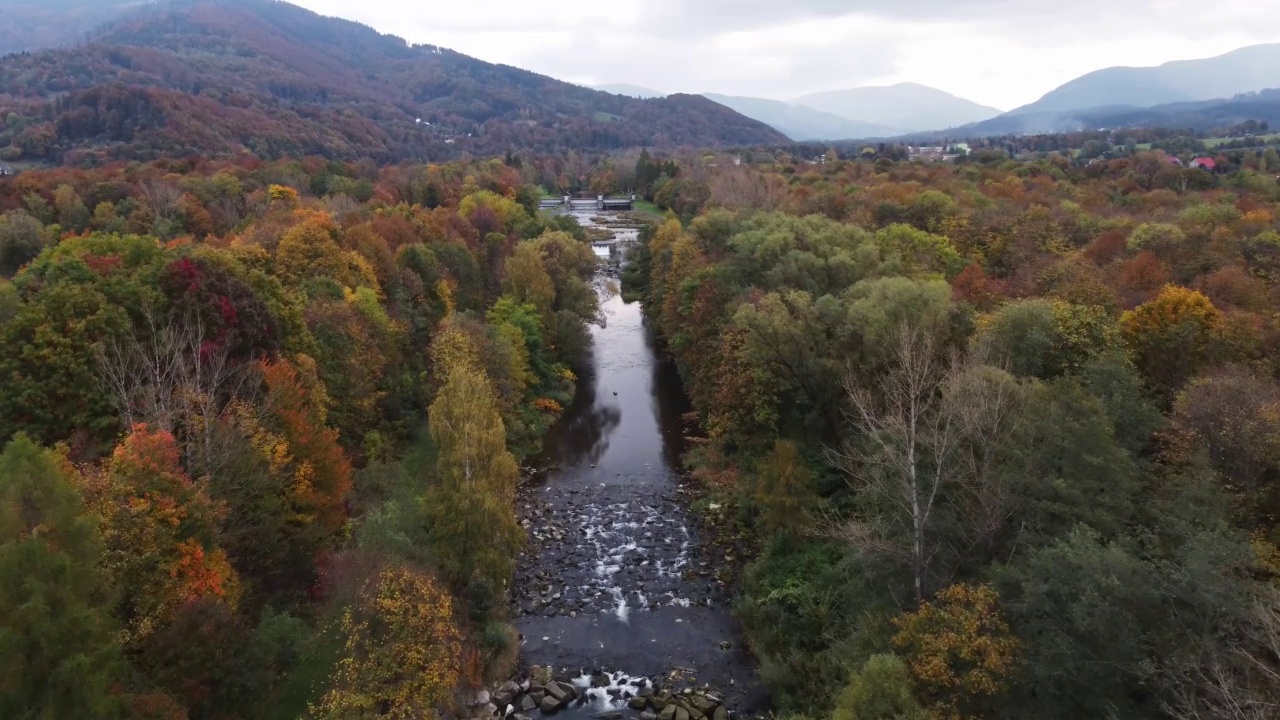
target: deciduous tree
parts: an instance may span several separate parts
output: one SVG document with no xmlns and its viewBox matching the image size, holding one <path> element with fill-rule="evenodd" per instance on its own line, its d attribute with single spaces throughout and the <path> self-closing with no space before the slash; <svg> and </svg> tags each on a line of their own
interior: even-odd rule
<svg viewBox="0 0 1280 720">
<path fill-rule="evenodd" d="M 330 688 L 319 702 L 310 707 L 309 716 L 315 720 L 352 720 L 379 718 L 407 720 L 433 716 L 450 701 L 461 676 L 463 657 L 460 633 L 456 625 L 451 597 L 429 576 L 407 568 L 391 567 L 378 572 L 364 584 L 352 607 L 344 612 L 339 626 L 345 637 L 343 650 Z"/>
<path fill-rule="evenodd" d="M 1003 695 L 1017 668 L 1019 643 L 999 613 L 997 594 L 990 586 L 957 584 L 949 587 L 914 612 L 895 619 L 897 633 L 893 639 L 894 648 L 903 655 L 918 692 L 926 701 L 934 716 L 948 720 L 965 720 L 990 716 L 994 700 Z"/>
</svg>

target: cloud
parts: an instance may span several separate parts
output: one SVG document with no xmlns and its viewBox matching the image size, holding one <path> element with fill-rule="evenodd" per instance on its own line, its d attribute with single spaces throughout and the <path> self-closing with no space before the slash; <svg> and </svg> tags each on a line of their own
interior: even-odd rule
<svg viewBox="0 0 1280 720">
<path fill-rule="evenodd" d="M 442 45 L 489 61 L 506 63 L 583 84 L 625 82 L 669 92 L 714 92 L 786 99 L 815 91 L 905 81 L 931 85 L 983 103 L 1008 108 L 1028 102 L 1079 74 L 1117 64 L 1154 65 L 1168 60 L 1205 57 L 1248 44 L 1280 40 L 1280 4 L 1253 0 L 1077 0 L 1070 2 L 1035 0 L 612 0 L 604 4 L 542 4 L 519 0 L 469 0 L 461 2 L 294 0 L 318 12 L 350 18 L 413 41 Z"/>
</svg>

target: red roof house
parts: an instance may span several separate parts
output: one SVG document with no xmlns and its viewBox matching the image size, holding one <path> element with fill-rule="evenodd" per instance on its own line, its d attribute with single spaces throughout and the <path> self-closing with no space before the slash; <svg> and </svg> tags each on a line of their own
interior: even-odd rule
<svg viewBox="0 0 1280 720">
<path fill-rule="evenodd" d="M 1216 163 L 1212 158 L 1206 157 L 1195 158 L 1190 164 L 1190 167 L 1203 169 L 1211 172 L 1216 169 Z"/>
</svg>

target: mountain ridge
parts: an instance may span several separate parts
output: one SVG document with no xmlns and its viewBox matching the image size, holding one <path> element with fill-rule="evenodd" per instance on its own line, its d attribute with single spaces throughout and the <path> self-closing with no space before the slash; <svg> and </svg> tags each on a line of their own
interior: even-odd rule
<svg viewBox="0 0 1280 720">
<path fill-rule="evenodd" d="M 666 97 L 669 94 L 646 87 L 624 83 L 609 83 L 605 84 L 589 86 L 592 89 L 603 92 L 641 99 L 646 99 Z"/>
<path fill-rule="evenodd" d="M 701 93 L 706 97 L 737 112 L 765 123 L 796 141 L 839 140 L 890 136 L 898 133 L 895 129 L 812 109 L 799 104 L 767 99 L 743 96 L 732 96 L 713 93 Z"/>
<path fill-rule="evenodd" d="M 1280 44 L 1263 44 L 1245 47 L 1207 58 L 1172 61 L 1155 66 L 1137 67 L 1118 66 L 1106 68 L 1082 75 L 1050 91 L 1036 101 L 1010 111 L 1008 116 L 1034 113 L 1079 111 L 1118 105 L 1149 107 L 1179 102 L 1193 102 L 1229 98 L 1242 93 L 1261 90 L 1276 85 L 1280 76 Z"/>
<path fill-rule="evenodd" d="M 493 64 L 433 45 L 415 45 L 352 21 L 326 17 L 278 0 L 190 0 L 149 6 L 106 27 L 88 45 L 8 56 L 0 61 L 0 92 L 30 125 L 0 133 L 7 158 L 49 159 L 98 147 L 117 157 L 187 151 L 288 155 L 304 147 L 341 158 L 430 159 L 468 152 L 491 155 L 515 149 L 534 152 L 568 149 L 610 150 L 631 147 L 755 145 L 788 142 L 782 133 L 703 98 L 686 94 L 642 101 L 592 90 L 509 66 Z M 208 120 L 190 143 L 171 128 L 195 125 L 182 115 L 199 105 Z"/>
<path fill-rule="evenodd" d="M 1008 114 L 960 128 L 907 134 L 894 139 L 914 142 L 967 138 L 971 139 L 1012 135 L 1042 135 L 1091 130 L 1147 127 L 1180 128 L 1190 131 L 1201 132 L 1227 128 L 1251 120 L 1270 123 L 1274 127 L 1280 127 L 1280 88 L 1272 88 L 1227 98 L 1169 103 L 1147 108 L 1119 105 L 1075 111 Z"/>
<path fill-rule="evenodd" d="M 919 83 L 900 83 L 886 86 L 868 86 L 806 94 L 794 99 L 794 103 L 818 110 L 867 123 L 896 129 L 900 133 L 936 129 L 967 124 L 999 115 L 1001 111 Z"/>
</svg>

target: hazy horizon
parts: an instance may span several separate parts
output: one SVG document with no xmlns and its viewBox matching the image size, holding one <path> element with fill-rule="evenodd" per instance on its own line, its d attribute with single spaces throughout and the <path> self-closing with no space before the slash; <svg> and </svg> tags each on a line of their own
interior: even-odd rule
<svg viewBox="0 0 1280 720">
<path fill-rule="evenodd" d="M 632 84 L 661 91 L 753 96 L 787 101 L 813 92 L 915 81 L 1003 111 L 1031 102 L 1059 85 L 1089 72 L 1113 66 L 1151 66 L 1170 61 L 1210 57 L 1249 45 L 1280 41 L 1280 6 L 1236 0 L 1207 4 L 1197 0 L 1138 0 L 1120 5 L 1106 0 L 1084 0 L 1071 4 L 1018 0 L 866 0 L 853 9 L 846 0 L 794 0 L 790 2 L 727 0 L 618 0 L 607 5 L 552 6 L 497 0 L 425 5 L 396 0 L 374 4 L 352 0 L 294 0 L 304 8 L 361 22 L 414 42 L 441 45 L 487 61 L 505 63 L 583 85 Z"/>
</svg>

